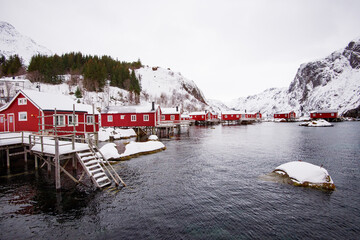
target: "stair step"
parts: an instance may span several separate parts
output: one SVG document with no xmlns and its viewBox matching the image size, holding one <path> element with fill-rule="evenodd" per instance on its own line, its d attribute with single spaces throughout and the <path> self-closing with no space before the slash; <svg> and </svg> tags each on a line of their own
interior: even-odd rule
<svg viewBox="0 0 360 240">
<path fill-rule="evenodd" d="M 92 152 L 90 151 L 85 152 L 77 153 L 80 157 L 92 155 Z"/>
<path fill-rule="evenodd" d="M 110 180 L 109 182 L 107 182 L 103 184 L 100 185 L 99 183 L 100 188 L 102 188 L 110 184 L 111 184 Z"/>
<path fill-rule="evenodd" d="M 103 177 L 98 179 L 96 179 L 96 182 L 100 183 L 101 182 L 106 180 L 109 181 L 109 178 L 106 176 Z"/>
<path fill-rule="evenodd" d="M 95 156 L 91 155 L 90 156 L 82 157 L 80 158 L 84 161 L 94 159 L 96 159 Z"/>
<path fill-rule="evenodd" d="M 97 173 L 92 176 L 96 179 L 97 178 L 98 178 L 102 176 L 106 176 L 107 175 L 103 172 L 99 172 L 101 173 Z"/>
<path fill-rule="evenodd" d="M 94 171 L 95 169 L 99 169 L 103 170 L 103 168 L 98 164 L 93 164 L 95 165 L 87 166 L 88 171 L 91 171 L 89 170 Z"/>
<path fill-rule="evenodd" d="M 95 173 L 99 172 L 103 172 L 103 169 L 101 168 L 97 168 L 94 170 L 89 170 L 90 173 L 94 175 Z"/>
<path fill-rule="evenodd" d="M 96 160 L 93 160 L 89 161 L 85 163 L 84 162 L 85 166 L 89 167 L 88 166 L 95 164 L 98 164 L 98 161 Z"/>
</svg>

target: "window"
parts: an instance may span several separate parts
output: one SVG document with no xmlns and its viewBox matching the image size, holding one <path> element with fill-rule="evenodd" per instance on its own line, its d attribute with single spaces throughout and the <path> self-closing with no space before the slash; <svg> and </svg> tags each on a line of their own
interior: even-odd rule
<svg viewBox="0 0 360 240">
<path fill-rule="evenodd" d="M 172 114 L 170 118 L 172 121 L 175 120 L 175 116 L 173 115 Z"/>
<path fill-rule="evenodd" d="M 161 121 L 162 119 L 164 122 L 165 118 L 165 115 L 162 115 L 161 117 Z"/>
<path fill-rule="evenodd" d="M 86 119 L 87 124 L 93 124 L 94 122 L 94 116 L 92 115 L 88 115 L 87 114 Z"/>
<path fill-rule="evenodd" d="M 131 115 L 131 121 L 136 121 L 136 115 Z"/>
<path fill-rule="evenodd" d="M 19 121 L 27 121 L 27 112 L 20 112 L 18 113 L 19 115 Z"/>
<path fill-rule="evenodd" d="M 125 115 L 121 115 L 120 118 L 122 120 L 126 119 L 125 118 Z"/>
<path fill-rule="evenodd" d="M 334 116 L 334 113 L 331 113 L 331 116 Z"/>
<path fill-rule="evenodd" d="M 71 126 L 75 126 L 73 125 L 77 126 L 78 124 L 78 115 L 74 115 L 70 114 L 72 115 L 68 115 L 68 125 Z"/>
<path fill-rule="evenodd" d="M 65 115 L 56 115 L 54 118 L 54 125 L 57 126 L 65 126 Z"/>
<path fill-rule="evenodd" d="M 149 121 L 149 115 L 144 115 L 143 118 L 144 121 Z"/>
<path fill-rule="evenodd" d="M 113 122 L 113 116 L 112 115 L 108 115 L 107 118 L 108 123 L 109 122 Z"/>
<path fill-rule="evenodd" d="M 12 123 L 13 123 L 13 116 L 9 116 L 9 122 Z"/>
<path fill-rule="evenodd" d="M 0 118 L 0 123 L 3 123 L 4 121 L 4 117 L 2 115 Z"/>
<path fill-rule="evenodd" d="M 27 99 L 25 98 L 19 98 L 18 101 L 18 105 L 26 105 L 27 103 Z"/>
<path fill-rule="evenodd" d="M 239 115 L 236 115 L 236 118 L 239 118 Z"/>
</svg>

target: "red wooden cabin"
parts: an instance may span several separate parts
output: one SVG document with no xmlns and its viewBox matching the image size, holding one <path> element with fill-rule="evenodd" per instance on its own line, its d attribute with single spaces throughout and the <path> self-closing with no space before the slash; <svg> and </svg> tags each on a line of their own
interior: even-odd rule
<svg viewBox="0 0 360 240">
<path fill-rule="evenodd" d="M 142 106 L 110 106 L 102 111 L 101 116 L 101 121 L 102 127 L 154 127 L 160 124 L 161 118 L 161 109 L 159 105 L 157 108 L 153 102 L 152 105 Z"/>
<path fill-rule="evenodd" d="M 295 119 L 296 115 L 294 111 L 291 111 L 289 112 L 275 113 L 274 115 L 274 119 Z"/>
<path fill-rule="evenodd" d="M 337 110 L 317 110 L 319 111 L 314 111 L 310 112 L 310 118 L 315 119 L 321 118 L 324 119 L 336 119 L 338 118 L 338 114 Z"/>
<path fill-rule="evenodd" d="M 190 120 L 197 121 L 208 121 L 212 119 L 212 115 L 211 112 L 207 111 L 203 111 L 199 112 L 193 112 L 189 114 Z"/>
<path fill-rule="evenodd" d="M 162 122 L 179 123 L 181 119 L 181 115 L 178 107 L 174 108 L 162 108 L 161 111 L 161 120 Z"/>
<path fill-rule="evenodd" d="M 240 120 L 245 118 L 245 114 L 244 112 L 236 111 L 229 111 L 227 112 L 222 112 L 221 116 L 221 120 L 224 121 L 240 121 Z"/>
<path fill-rule="evenodd" d="M 1 108 L 0 109 L 0 132 L 30 131 L 31 132 L 50 132 L 54 133 L 55 127 L 58 135 L 73 133 L 75 124 L 76 135 L 83 135 L 88 132 L 97 132 L 99 127 L 98 123 L 99 119 L 98 114 L 93 114 L 93 109 L 90 105 L 78 104 L 70 97 L 63 95 L 46 93 L 32 90 L 20 90 L 9 103 Z"/>
</svg>

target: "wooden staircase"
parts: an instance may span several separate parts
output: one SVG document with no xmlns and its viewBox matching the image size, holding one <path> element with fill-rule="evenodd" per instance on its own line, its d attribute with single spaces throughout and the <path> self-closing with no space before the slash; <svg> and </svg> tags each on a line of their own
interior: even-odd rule
<svg viewBox="0 0 360 240">
<path fill-rule="evenodd" d="M 111 180 L 109 178 L 106 174 L 104 169 L 101 165 L 100 161 L 102 161 L 90 150 L 89 150 L 81 152 L 77 152 L 77 157 L 83 168 L 95 185 L 96 187 L 101 188 L 111 184 Z"/>
<path fill-rule="evenodd" d="M 96 187 L 101 188 L 112 184 L 111 178 L 118 186 L 120 181 L 125 187 L 126 185 L 118 175 L 115 170 L 112 166 L 104 157 L 97 147 L 90 142 L 88 142 L 89 148 L 88 150 L 77 152 L 76 155 L 80 163 L 85 171 L 94 183 Z"/>
</svg>

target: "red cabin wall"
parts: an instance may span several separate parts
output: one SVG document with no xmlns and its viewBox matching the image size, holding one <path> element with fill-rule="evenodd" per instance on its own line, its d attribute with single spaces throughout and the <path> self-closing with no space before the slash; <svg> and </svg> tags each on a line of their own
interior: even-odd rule
<svg viewBox="0 0 360 240">
<path fill-rule="evenodd" d="M 153 112 L 149 113 L 102 113 L 101 115 L 101 119 L 102 127 L 136 127 L 155 126 L 155 114 L 156 113 Z M 114 116 L 113 117 L 113 121 L 111 122 L 108 121 L 108 116 L 110 115 Z M 131 117 L 132 115 L 136 115 L 136 121 L 131 121 Z M 144 115 L 148 115 L 149 117 L 149 121 L 144 121 Z M 122 114 L 124 117 L 124 119 L 121 119 Z"/>
<path fill-rule="evenodd" d="M 180 114 L 162 114 L 162 116 L 166 117 L 165 118 L 165 119 L 161 121 L 179 121 L 180 119 Z M 171 116 L 174 116 L 174 120 L 171 119 Z"/>
<path fill-rule="evenodd" d="M 335 118 L 339 117 L 337 115 L 337 113 L 333 113 L 329 112 L 327 113 L 311 113 L 310 116 L 312 118 Z"/>
<path fill-rule="evenodd" d="M 222 116 L 222 120 L 234 121 L 242 119 L 241 118 L 241 114 L 223 114 Z"/>
<path fill-rule="evenodd" d="M 12 132 L 17 131 L 27 131 L 38 132 L 38 125 L 39 121 L 37 117 L 39 113 L 38 107 L 34 106 L 28 99 L 26 105 L 18 105 L 18 98 L 26 98 L 20 93 L 14 100 L 9 107 L 4 110 L 0 112 L 0 131 L 3 132 L 8 131 Z M 27 112 L 27 121 L 19 121 L 19 112 Z M 8 119 L 9 114 L 13 114 L 13 124 L 9 123 Z M 3 117 L 3 121 L 1 124 L 1 115 Z"/>
</svg>

